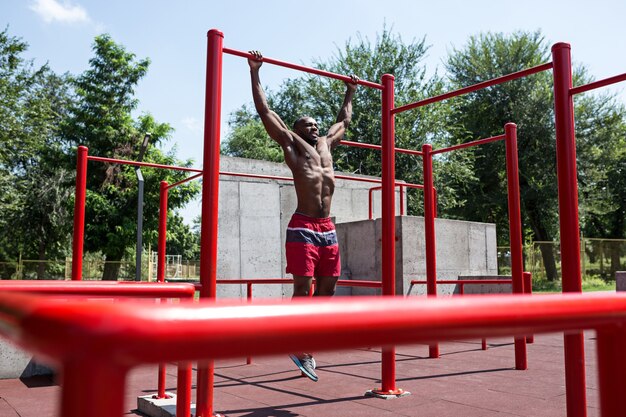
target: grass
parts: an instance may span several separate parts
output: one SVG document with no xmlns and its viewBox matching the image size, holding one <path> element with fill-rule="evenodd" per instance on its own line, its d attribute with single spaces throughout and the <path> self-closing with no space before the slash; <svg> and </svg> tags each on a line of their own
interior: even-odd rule
<svg viewBox="0 0 626 417">
<path fill-rule="evenodd" d="M 595 275 L 583 276 L 582 287 L 583 292 L 606 291 L 615 291 L 615 280 L 607 281 Z M 562 293 L 562 288 L 561 281 L 533 280 L 533 293 Z"/>
</svg>

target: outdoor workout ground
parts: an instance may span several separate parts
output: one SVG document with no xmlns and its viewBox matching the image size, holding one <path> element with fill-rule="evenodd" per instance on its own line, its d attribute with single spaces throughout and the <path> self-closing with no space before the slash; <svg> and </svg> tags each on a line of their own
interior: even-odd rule
<svg viewBox="0 0 626 417">
<path fill-rule="evenodd" d="M 215 372 L 215 411 L 229 417 L 339 417 L 370 416 L 471 417 L 514 416 L 553 417 L 566 416 L 563 334 L 535 334 L 534 344 L 528 345 L 529 370 L 519 371 L 514 369 L 514 347 L 512 338 L 488 339 L 488 351 L 481 351 L 481 340 L 441 343 L 441 358 L 428 359 L 428 345 L 398 346 L 396 354 L 398 387 L 411 392 L 410 396 L 389 400 L 365 397 L 365 391 L 380 386 L 380 348 L 317 353 L 316 357 L 320 381 L 316 383 L 300 376 L 289 358 L 284 356 L 253 358 L 252 365 L 246 365 L 246 358 L 217 362 Z M 0 380 L 0 417 L 36 417 L 57 416 L 61 388 L 49 377 L 36 377 L 28 380 Z M 133 370 L 129 375 L 126 391 L 125 416 L 141 415 L 137 410 L 137 398 L 157 391 L 156 366 L 145 366 Z M 594 332 L 585 332 L 588 417 L 599 416 Z M 167 389 L 176 391 L 176 366 L 169 364 L 167 370 Z"/>
</svg>

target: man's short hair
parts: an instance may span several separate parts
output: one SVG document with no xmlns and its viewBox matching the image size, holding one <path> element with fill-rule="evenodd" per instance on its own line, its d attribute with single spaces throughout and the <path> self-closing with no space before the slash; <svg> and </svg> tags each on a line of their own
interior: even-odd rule
<svg viewBox="0 0 626 417">
<path fill-rule="evenodd" d="M 295 120 L 291 128 L 295 130 L 297 125 L 302 121 L 307 118 L 312 118 L 311 116 L 305 115 L 304 115 Z"/>
</svg>

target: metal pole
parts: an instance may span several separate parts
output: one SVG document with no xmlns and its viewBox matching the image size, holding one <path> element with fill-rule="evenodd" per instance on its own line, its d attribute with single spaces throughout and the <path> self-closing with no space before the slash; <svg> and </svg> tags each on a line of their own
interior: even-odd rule
<svg viewBox="0 0 626 417">
<path fill-rule="evenodd" d="M 160 186 L 159 224 L 158 230 L 157 263 L 157 282 L 165 282 L 166 262 L 166 241 L 167 223 L 168 201 L 168 181 L 161 181 Z"/>
<path fill-rule="evenodd" d="M 144 179 L 139 166 L 135 171 L 138 181 L 138 191 L 137 214 L 137 227 L 136 250 L 136 266 L 135 281 L 141 281 L 142 250 L 143 241 L 142 243 L 143 221 L 144 189 Z M 137 161 L 142 162 L 146 150 L 148 145 L 151 134 L 150 133 L 146 133 L 143 140 Z"/>
<path fill-rule="evenodd" d="M 599 329 L 596 334 L 597 336 L 597 351 L 600 412 L 602 417 L 618 417 L 624 415 L 624 375 L 626 375 L 626 360 L 624 353 L 626 346 L 626 334 L 622 326 L 614 325 Z"/>
<path fill-rule="evenodd" d="M 513 293 L 518 294 L 524 294 L 522 239 L 520 197 L 518 157 L 517 144 L 517 126 L 513 123 L 506 123 L 505 128 L 506 169 L 507 173 L 508 199 L 509 235 L 510 242 L 512 277 L 512 285 Z M 515 367 L 519 370 L 524 370 L 528 368 L 527 361 L 526 342 L 525 337 L 514 337 L 515 351 Z"/>
<path fill-rule="evenodd" d="M 217 260 L 218 216 L 219 181 L 220 126 L 221 112 L 223 33 L 215 29 L 208 31 L 205 109 L 203 169 L 202 200 L 200 279 L 201 284 L 200 297 L 214 299 L 216 295 Z M 211 361 L 203 365 L 198 365 L 197 387 L 204 390 L 198 389 L 197 408 L 196 413 L 197 417 L 213 417 L 213 362 Z"/>
<path fill-rule="evenodd" d="M 570 93 L 572 86 L 572 77 L 570 45 L 565 43 L 558 43 L 552 46 L 554 88 L 556 145 L 560 234 L 561 246 L 562 292 L 582 292 L 582 281 L 580 265 L 580 251 L 578 205 L 578 193 L 573 99 Z M 586 383 L 583 332 L 578 332 L 564 335 L 564 344 L 567 409 L 567 417 L 586 417 Z"/>
<path fill-rule="evenodd" d="M 77 150 L 77 163 L 76 176 L 75 197 L 74 214 L 73 237 L 72 272 L 72 280 L 82 280 L 82 269 L 83 255 L 84 235 L 85 213 L 86 187 L 87 164 L 88 158 L 88 148 L 85 146 L 79 146 Z"/>
<path fill-rule="evenodd" d="M 136 248 L 136 266 L 135 281 L 141 281 L 141 265 L 142 249 L 143 211 L 144 189 L 144 179 L 140 168 L 136 168 L 135 172 L 137 177 L 138 183 L 138 190 L 137 213 L 137 225 Z"/>
<path fill-rule="evenodd" d="M 432 160 L 432 147 L 429 143 L 422 146 L 423 161 L 424 207 L 424 221 L 426 264 L 427 286 L 427 293 L 429 297 L 437 297 L 436 247 L 435 214 L 436 210 L 435 205 L 434 186 Z M 439 344 L 433 344 L 429 346 L 429 358 L 440 358 Z"/>
</svg>

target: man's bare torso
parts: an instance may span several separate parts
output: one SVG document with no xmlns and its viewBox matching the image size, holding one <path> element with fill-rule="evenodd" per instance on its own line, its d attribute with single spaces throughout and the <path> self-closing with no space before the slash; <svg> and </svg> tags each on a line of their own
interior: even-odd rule
<svg viewBox="0 0 626 417">
<path fill-rule="evenodd" d="M 285 150 L 285 159 L 293 174 L 298 203 L 296 211 L 302 214 L 318 218 L 329 217 L 332 198 L 335 186 L 335 182 L 332 157 L 326 137 L 319 137 L 315 146 L 311 145 L 302 139 L 297 134 L 292 133 L 294 137 L 293 148 Z"/>
</svg>

